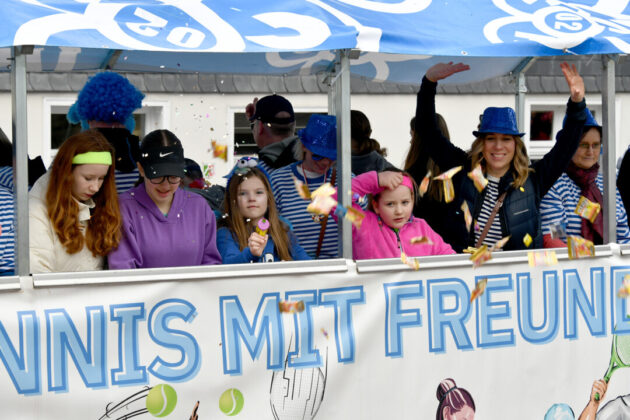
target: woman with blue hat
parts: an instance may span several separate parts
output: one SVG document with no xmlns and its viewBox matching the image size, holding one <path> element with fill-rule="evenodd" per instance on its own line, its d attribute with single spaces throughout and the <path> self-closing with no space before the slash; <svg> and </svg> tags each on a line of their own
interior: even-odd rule
<svg viewBox="0 0 630 420">
<path fill-rule="evenodd" d="M 544 238 L 544 244 L 545 248 L 566 247 L 567 236 L 579 236 L 592 241 L 595 245 L 603 243 L 603 177 L 599 170 L 599 158 L 602 146 L 602 128 L 587 108 L 587 118 L 578 148 L 565 171 L 556 182 L 542 200 L 540 209 L 542 217 L 542 223 Z M 616 240 L 620 243 L 630 243 L 630 232 L 626 211 L 619 190 L 616 188 Z M 586 219 L 575 213 L 576 208 L 581 197 L 587 198 L 590 202 L 599 204 L 601 209 L 593 221 Z"/>
<path fill-rule="evenodd" d="M 280 215 L 290 222 L 301 245 L 310 256 L 316 258 L 333 258 L 337 256 L 337 241 L 338 233 L 337 224 L 327 216 L 313 215 L 305 210 L 310 202 L 300 197 L 295 187 L 294 178 L 303 183 L 312 191 L 327 182 L 334 185 L 336 180 L 334 165 L 337 157 L 336 148 L 336 117 L 316 114 L 311 116 L 306 127 L 298 132 L 303 152 L 303 159 L 274 171 L 271 176 L 271 182 L 277 207 Z"/>
<path fill-rule="evenodd" d="M 467 224 L 464 216 L 465 210 L 453 212 L 453 229 L 461 233 L 461 243 L 451 245 L 459 252 L 470 246 L 477 248 L 484 244 L 490 247 L 502 238 L 511 236 L 502 249 L 509 250 L 543 247 L 543 242 L 539 206 L 542 198 L 566 168 L 578 145 L 586 118 L 586 107 L 584 99 L 584 82 L 574 66 L 563 63 L 561 67 L 571 94 L 566 111 L 566 121 L 563 128 L 558 134 L 555 146 L 540 161 L 530 164 L 522 137 L 524 133 L 518 131 L 515 112 L 510 108 L 486 108 L 478 130 L 472 132 L 476 138 L 468 152 L 463 151 L 444 138 L 436 126 L 435 97 L 438 81 L 470 68 L 462 63 L 455 64 L 451 63 L 437 63 L 427 70 L 417 97 L 416 120 L 416 131 L 432 141 L 428 141 L 428 153 L 441 168 L 452 168 L 463 165 L 463 170 L 454 175 L 455 196 L 462 209 L 466 203 L 474 222 Z M 489 184 L 484 188 L 477 189 L 472 177 L 466 176 L 479 165 Z"/>
</svg>

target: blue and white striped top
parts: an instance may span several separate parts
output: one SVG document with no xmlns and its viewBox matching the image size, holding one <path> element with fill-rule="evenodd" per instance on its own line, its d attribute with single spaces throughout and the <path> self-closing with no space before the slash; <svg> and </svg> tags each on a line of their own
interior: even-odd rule
<svg viewBox="0 0 630 420">
<path fill-rule="evenodd" d="M 498 189 L 500 179 L 487 175 L 488 182 L 486 189 L 484 198 L 478 219 L 479 230 L 475 232 L 475 242 L 478 240 L 495 206 L 499 196 Z M 498 211 L 487 234 L 482 243 L 488 245 L 489 247 L 493 245 L 501 239 L 502 239 L 501 219 L 501 213 Z"/>
<path fill-rule="evenodd" d="M 0 269 L 0 275 L 5 274 L 12 274 L 15 268 L 15 239 L 14 216 L 14 200 L 13 193 L 6 188 L 0 187 Z"/>
<path fill-rule="evenodd" d="M 305 182 L 302 171 L 297 169 L 301 162 L 297 162 L 275 170 L 271 175 L 271 182 L 277 208 L 281 216 L 287 219 L 291 224 L 294 232 L 298 238 L 300 244 L 309 255 L 314 258 L 320 233 L 321 224 L 313 220 L 312 214 L 305 210 L 311 201 L 302 199 L 298 194 L 293 179 L 294 175 L 300 181 Z M 332 217 L 329 217 L 319 258 L 336 258 L 338 254 L 338 225 Z M 311 192 L 326 182 L 330 182 L 332 170 L 329 170 L 325 177 L 313 178 L 308 178 L 308 186 Z"/>
<path fill-rule="evenodd" d="M 13 178 L 13 166 L 2 166 L 0 169 L 0 187 L 5 188 L 12 192 L 14 187 Z"/>
<path fill-rule="evenodd" d="M 121 172 L 117 170 L 115 172 L 115 181 L 118 194 L 120 194 L 134 187 L 135 182 L 139 179 L 139 172 L 137 168 L 131 172 L 125 173 L 126 172 Z"/>
<path fill-rule="evenodd" d="M 574 212 L 581 195 L 581 188 L 564 172 L 544 197 L 541 203 L 540 208 L 542 222 L 543 234 L 551 234 L 550 226 L 561 223 L 565 223 L 567 234 L 575 236 L 581 236 L 581 222 L 582 218 Z M 626 211 L 617 188 L 616 191 L 616 197 L 617 243 L 630 243 L 630 231 Z M 598 174 L 596 180 L 596 184 L 600 191 L 603 191 L 603 179 L 602 174 Z M 566 237 L 561 239 L 566 241 Z"/>
</svg>

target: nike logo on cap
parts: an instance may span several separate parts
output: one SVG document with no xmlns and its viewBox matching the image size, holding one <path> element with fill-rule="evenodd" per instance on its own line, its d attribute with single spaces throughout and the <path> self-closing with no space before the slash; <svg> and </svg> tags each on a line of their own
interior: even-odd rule
<svg viewBox="0 0 630 420">
<path fill-rule="evenodd" d="M 160 158 L 166 157 L 167 156 L 173 153 L 173 152 L 164 153 L 160 152 L 159 155 Z"/>
</svg>

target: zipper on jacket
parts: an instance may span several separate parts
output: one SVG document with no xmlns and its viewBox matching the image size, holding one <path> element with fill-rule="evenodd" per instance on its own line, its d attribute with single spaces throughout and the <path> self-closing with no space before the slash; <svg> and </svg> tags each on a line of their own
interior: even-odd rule
<svg viewBox="0 0 630 420">
<path fill-rule="evenodd" d="M 399 234 L 399 229 L 392 228 L 396 236 L 397 240 L 397 245 L 402 254 L 403 251 L 402 245 Z"/>
</svg>

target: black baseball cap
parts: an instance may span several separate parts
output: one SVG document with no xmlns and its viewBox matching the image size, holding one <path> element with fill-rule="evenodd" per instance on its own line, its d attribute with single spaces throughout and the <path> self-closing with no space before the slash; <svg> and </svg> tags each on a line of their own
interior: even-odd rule
<svg viewBox="0 0 630 420">
<path fill-rule="evenodd" d="M 274 94 L 272 95 L 266 96 L 257 101 L 254 114 L 250 119 L 251 123 L 255 120 L 260 120 L 265 123 L 288 124 L 295 121 L 295 117 L 293 108 L 290 102 L 282 96 Z M 283 118 L 277 118 L 276 115 L 281 112 L 286 112 L 291 116 Z"/>
<path fill-rule="evenodd" d="M 166 176 L 173 176 L 184 177 L 185 173 L 185 162 L 183 149 L 180 144 L 174 146 L 170 146 L 140 150 L 140 162 L 144 170 L 146 177 L 150 179 Z"/>
</svg>

